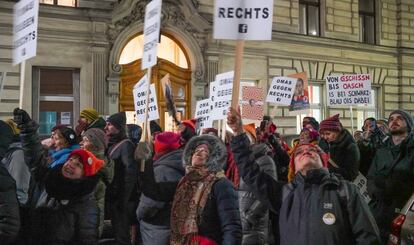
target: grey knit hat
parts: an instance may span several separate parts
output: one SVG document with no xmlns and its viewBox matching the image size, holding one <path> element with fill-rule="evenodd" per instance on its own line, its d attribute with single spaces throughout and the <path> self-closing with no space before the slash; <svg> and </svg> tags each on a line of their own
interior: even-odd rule
<svg viewBox="0 0 414 245">
<path fill-rule="evenodd" d="M 390 117 L 395 114 L 400 114 L 405 120 L 408 128 L 408 132 L 411 132 L 414 126 L 414 120 L 412 115 L 408 112 L 404 110 L 401 110 L 397 109 L 399 110 L 395 110 L 389 114 L 388 122 L 390 121 Z"/>
<path fill-rule="evenodd" d="M 84 132 L 83 136 L 88 138 L 91 142 L 94 145 L 100 149 L 105 150 L 107 147 L 107 139 L 105 134 L 103 130 L 96 128 L 91 128 Z"/>
</svg>

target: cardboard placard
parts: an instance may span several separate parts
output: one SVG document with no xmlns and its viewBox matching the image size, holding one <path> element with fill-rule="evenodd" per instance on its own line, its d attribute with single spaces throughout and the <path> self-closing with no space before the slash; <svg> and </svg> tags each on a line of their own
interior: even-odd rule
<svg viewBox="0 0 414 245">
<path fill-rule="evenodd" d="M 136 121 L 138 124 L 145 122 L 146 100 L 146 92 L 148 84 L 148 79 L 146 74 L 134 87 L 133 91 L 134 105 L 136 116 Z M 148 107 L 148 121 L 156 120 L 159 119 L 159 114 L 157 102 L 157 98 L 155 90 L 155 85 L 151 83 L 150 87 L 150 91 Z"/>
<path fill-rule="evenodd" d="M 157 48 L 160 36 L 161 16 L 162 0 L 153 0 L 147 4 L 145 11 L 144 32 L 144 36 L 143 51 L 141 67 L 142 70 L 149 68 L 153 66 L 157 63 Z"/>
<path fill-rule="evenodd" d="M 345 75 L 330 76 L 326 77 L 327 96 L 328 104 L 329 106 L 340 105 L 338 106 L 351 105 L 365 105 L 371 103 L 371 78 L 370 74 L 349 74 Z"/>
<path fill-rule="evenodd" d="M 38 24 L 39 0 L 21 0 L 14 5 L 13 28 L 13 65 L 16 65 L 32 57 L 36 56 L 37 49 L 38 29 Z"/>
<path fill-rule="evenodd" d="M 284 77 L 274 77 L 271 86 L 270 86 L 266 100 L 266 102 L 282 105 L 290 105 L 292 100 L 296 85 L 297 80 L 296 78 Z"/>
<path fill-rule="evenodd" d="M 197 126 L 199 129 L 210 128 L 212 127 L 212 124 L 213 120 L 211 120 L 210 111 L 210 99 L 205 99 L 203 100 L 197 101 L 196 109 L 195 113 L 195 117 L 197 120 Z"/>
<path fill-rule="evenodd" d="M 289 109 L 290 112 L 294 112 L 308 110 L 310 109 L 310 101 L 308 87 L 308 83 L 307 74 L 304 72 L 296 74 L 290 75 L 287 77 L 297 78 L 297 82 L 295 88 L 295 89 Z"/>
<path fill-rule="evenodd" d="M 273 12 L 273 0 L 216 0 L 214 8 L 214 16 L 213 33 L 214 39 L 250 40 L 271 40 L 272 34 Z"/>
<path fill-rule="evenodd" d="M 245 119 L 255 120 L 262 121 L 264 113 L 264 90 L 261 88 L 256 87 L 252 86 L 243 86 L 242 91 L 242 118 Z"/>
</svg>

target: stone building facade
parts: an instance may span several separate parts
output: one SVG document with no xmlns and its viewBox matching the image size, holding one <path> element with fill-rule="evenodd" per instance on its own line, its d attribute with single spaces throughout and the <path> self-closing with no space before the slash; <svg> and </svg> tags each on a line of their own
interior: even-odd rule
<svg viewBox="0 0 414 245">
<path fill-rule="evenodd" d="M 246 41 L 242 69 L 242 80 L 250 82 L 267 89 L 273 77 L 303 72 L 307 73 L 310 85 L 318 89 L 319 95 L 312 106 L 321 119 L 339 112 L 344 126 L 351 127 L 351 113 L 348 107 L 326 107 L 326 98 L 325 77 L 333 74 L 356 73 L 370 73 L 372 77 L 372 85 L 375 95 L 375 102 L 367 109 L 363 107 L 355 107 L 353 111 L 353 123 L 358 124 L 358 115 L 367 116 L 363 112 L 367 110 L 377 117 L 387 117 L 390 111 L 399 107 L 414 113 L 414 0 L 374 0 L 375 6 L 374 44 L 361 42 L 360 0 L 311 0 L 318 2 L 319 18 L 319 35 L 301 35 L 301 4 L 310 0 L 274 0 L 273 32 L 271 41 Z M 142 33 L 145 4 L 149 1 L 137 0 L 78 0 L 78 7 L 69 7 L 41 4 L 39 18 L 39 34 L 37 56 L 27 61 L 24 72 L 25 80 L 23 107 L 36 114 L 37 99 L 35 82 L 39 67 L 55 67 L 73 69 L 79 82 L 78 95 L 73 97 L 74 113 L 73 121 L 76 121 L 76 113 L 86 107 L 95 107 L 102 114 L 107 115 L 119 111 L 120 75 L 123 67 L 118 62 L 123 48 L 132 37 Z M 234 60 L 235 40 L 213 40 L 212 35 L 212 25 L 214 4 L 214 0 L 164 0 L 161 32 L 173 38 L 183 47 L 188 56 L 191 72 L 191 104 L 193 109 L 197 100 L 207 97 L 209 82 L 213 81 L 216 74 L 234 69 Z M 19 80 L 21 74 L 19 67 L 11 65 L 12 13 L 14 1 L 2 0 L 0 4 L 0 72 L 7 72 L 4 88 L 0 97 L 0 118 L 11 117 L 11 112 L 19 103 Z M 264 113 L 271 115 L 283 134 L 297 134 L 299 118 L 290 114 L 287 107 L 267 105 Z"/>
</svg>

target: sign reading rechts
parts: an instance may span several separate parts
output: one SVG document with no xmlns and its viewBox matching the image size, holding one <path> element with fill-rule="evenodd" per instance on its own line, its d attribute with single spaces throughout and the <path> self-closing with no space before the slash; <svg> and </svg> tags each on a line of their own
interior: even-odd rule
<svg viewBox="0 0 414 245">
<path fill-rule="evenodd" d="M 329 106 L 336 105 L 362 105 L 371 103 L 371 78 L 370 74 L 346 74 L 348 75 L 330 76 L 326 77 L 327 92 L 328 104 Z"/>
<path fill-rule="evenodd" d="M 215 91 L 210 95 L 210 99 L 213 95 L 214 102 L 212 99 L 212 106 L 213 108 L 211 112 L 211 116 L 213 120 L 219 120 L 227 118 L 227 113 L 228 109 L 231 105 L 234 74 L 233 70 L 230 72 L 222 73 L 217 75 L 215 83 L 213 88 Z"/>
<path fill-rule="evenodd" d="M 162 0 L 153 0 L 147 4 L 145 11 L 144 36 L 143 52 L 141 68 L 143 70 L 153 66 L 157 63 L 157 47 L 159 40 L 160 36 L 161 14 Z"/>
<path fill-rule="evenodd" d="M 136 119 L 137 123 L 143 123 L 145 120 L 146 97 L 146 92 L 148 84 L 148 79 L 146 75 L 134 86 L 133 92 L 134 104 L 136 115 Z M 148 109 L 148 121 L 156 120 L 159 119 L 159 115 L 157 103 L 157 99 L 155 91 L 155 85 L 151 83 L 150 87 L 150 91 Z"/>
<path fill-rule="evenodd" d="M 195 116 L 195 117 L 197 120 L 198 129 L 199 128 L 201 129 L 206 128 L 211 128 L 212 126 L 212 122 L 210 114 L 210 99 L 206 99 L 198 101 L 197 102 Z"/>
<path fill-rule="evenodd" d="M 32 57 L 36 56 L 37 47 L 38 27 L 38 22 L 39 0 L 21 0 L 14 5 L 13 28 L 13 65 L 18 64 Z"/>
<path fill-rule="evenodd" d="M 249 40 L 271 40 L 272 33 L 273 11 L 273 0 L 215 0 L 213 34 L 215 39 Z"/>
<path fill-rule="evenodd" d="M 297 78 L 283 77 L 274 77 L 272 81 L 272 83 L 269 89 L 266 101 L 267 102 L 273 103 L 281 105 L 290 105 L 292 100 L 293 95 L 297 81 Z"/>
</svg>

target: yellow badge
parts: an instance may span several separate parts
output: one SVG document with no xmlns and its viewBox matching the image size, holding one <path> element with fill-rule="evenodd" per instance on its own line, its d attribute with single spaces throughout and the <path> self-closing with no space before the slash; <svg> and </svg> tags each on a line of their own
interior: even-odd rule
<svg viewBox="0 0 414 245">
<path fill-rule="evenodd" d="M 323 222 L 327 225 L 332 225 L 336 222 L 336 218 L 334 214 L 327 212 L 329 213 L 326 213 L 324 214 L 322 220 L 323 218 Z"/>
</svg>

